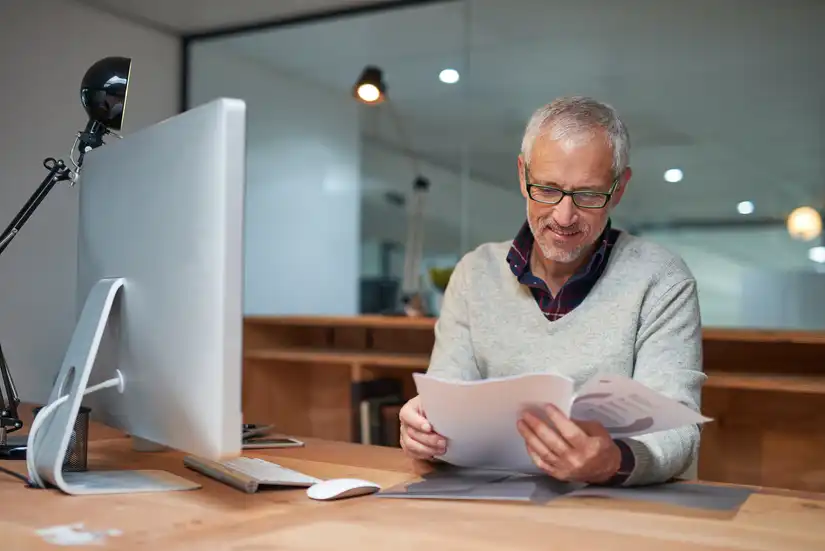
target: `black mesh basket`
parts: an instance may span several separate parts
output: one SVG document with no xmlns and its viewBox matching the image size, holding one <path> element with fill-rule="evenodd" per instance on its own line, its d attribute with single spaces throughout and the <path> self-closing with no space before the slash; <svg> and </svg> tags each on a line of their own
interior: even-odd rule
<svg viewBox="0 0 825 551">
<path fill-rule="evenodd" d="M 90 408 L 81 405 L 77 415 L 65 458 L 63 464 L 63 472 L 81 472 L 87 470 L 87 458 Z M 33 412 L 36 417 L 43 406 L 39 406 L 34 408 Z"/>
</svg>

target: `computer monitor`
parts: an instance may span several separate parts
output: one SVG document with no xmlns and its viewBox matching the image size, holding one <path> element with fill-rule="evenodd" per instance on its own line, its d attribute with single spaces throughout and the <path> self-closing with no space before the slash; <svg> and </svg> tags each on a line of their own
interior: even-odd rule
<svg viewBox="0 0 825 551">
<path fill-rule="evenodd" d="M 93 418 L 142 440 L 213 460 L 239 455 L 242 448 L 242 417 L 241 410 L 243 231 L 246 107 L 241 100 L 219 99 L 185 112 L 90 152 L 85 159 L 79 183 L 78 300 L 83 307 L 66 357 L 48 403 L 52 405 L 28 451 L 38 476 L 69 493 L 111 493 L 186 489 L 198 486 L 167 473 L 128 471 L 63 473 L 61 467 L 82 396 L 100 382 L 104 388 L 85 397 Z"/>
</svg>

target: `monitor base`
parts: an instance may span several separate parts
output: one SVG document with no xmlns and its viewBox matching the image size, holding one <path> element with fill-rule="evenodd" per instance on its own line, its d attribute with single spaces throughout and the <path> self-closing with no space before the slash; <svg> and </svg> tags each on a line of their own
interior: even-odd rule
<svg viewBox="0 0 825 551">
<path fill-rule="evenodd" d="M 121 471 L 94 471 L 71 473 L 64 473 L 63 477 L 65 482 L 71 489 L 71 495 L 92 495 L 180 491 L 198 489 L 201 485 L 165 471 L 151 470 L 125 470 Z"/>
<path fill-rule="evenodd" d="M 122 393 L 126 383 L 119 372 L 117 378 L 89 388 L 88 383 L 102 337 L 118 294 L 126 282 L 121 278 L 100 280 L 92 287 L 77 323 L 64 360 L 47 404 L 35 418 L 29 433 L 27 461 L 30 479 L 35 487 L 53 486 L 70 495 L 84 495 L 191 490 L 201 486 L 179 476 L 160 471 L 141 471 L 137 470 L 107 471 L 63 472 L 64 462 L 83 395 L 114 386 Z"/>
</svg>

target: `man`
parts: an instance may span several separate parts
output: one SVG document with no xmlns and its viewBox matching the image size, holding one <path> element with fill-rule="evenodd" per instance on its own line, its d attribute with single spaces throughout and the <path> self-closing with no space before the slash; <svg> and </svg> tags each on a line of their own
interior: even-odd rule
<svg viewBox="0 0 825 551">
<path fill-rule="evenodd" d="M 698 411 L 703 380 L 700 321 L 696 283 L 685 263 L 662 247 L 612 228 L 609 215 L 622 199 L 631 176 L 628 130 L 610 106 L 585 97 L 561 98 L 536 111 L 527 125 L 518 162 L 518 176 L 527 207 L 526 221 L 512 242 L 485 244 L 465 255 L 455 268 L 445 294 L 428 373 L 443 378 L 470 380 L 548 371 L 570 377 L 580 384 L 597 374 L 624 374 Z M 700 428 L 689 426 L 634 438 L 613 440 L 600 423 L 573 421 L 551 406 L 546 407 L 550 425 L 525 412 L 517 427 L 536 466 L 557 479 L 595 484 L 634 485 L 662 482 L 684 473 L 697 455 Z M 431 460 L 444 453 L 449 443 L 430 426 L 417 396 L 401 408 L 401 447 L 412 457 Z"/>
</svg>

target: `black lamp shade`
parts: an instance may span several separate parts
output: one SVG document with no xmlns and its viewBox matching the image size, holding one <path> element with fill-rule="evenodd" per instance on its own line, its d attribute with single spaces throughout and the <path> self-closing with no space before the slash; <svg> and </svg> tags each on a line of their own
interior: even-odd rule
<svg viewBox="0 0 825 551">
<path fill-rule="evenodd" d="M 89 68 L 82 79 L 81 88 L 81 101 L 91 121 L 97 122 L 110 130 L 121 130 L 122 127 L 132 59 L 123 57 L 107 57 L 98 61 Z"/>
</svg>

